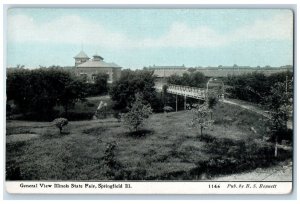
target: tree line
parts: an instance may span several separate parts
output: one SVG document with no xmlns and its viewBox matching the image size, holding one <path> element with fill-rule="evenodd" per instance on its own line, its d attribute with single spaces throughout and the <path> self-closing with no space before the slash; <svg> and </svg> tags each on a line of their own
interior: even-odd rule
<svg viewBox="0 0 300 204">
<path fill-rule="evenodd" d="M 7 73 L 7 101 L 13 101 L 13 103 L 16 107 L 17 111 L 26 116 L 30 115 L 37 120 L 52 120 L 55 114 L 54 107 L 57 106 L 63 106 L 65 116 L 78 100 L 83 100 L 88 96 L 96 94 L 101 94 L 107 92 L 107 78 L 106 74 L 98 74 L 94 84 L 88 84 L 81 78 L 76 76 L 73 72 L 65 70 L 59 67 L 50 67 L 48 68 L 41 68 L 33 70 L 23 69 L 9 70 Z M 7 102 L 7 112 L 13 111 L 11 107 Z"/>
<path fill-rule="evenodd" d="M 172 84 L 186 86 L 194 87 L 203 88 L 205 87 L 208 80 L 206 76 L 203 73 L 199 72 L 193 72 L 189 73 L 183 73 L 183 75 L 182 76 L 176 75 L 172 75 L 168 78 L 167 82 L 170 84 Z"/>
<path fill-rule="evenodd" d="M 224 81 L 225 84 L 228 85 L 226 91 L 229 97 L 256 103 L 261 103 L 259 104 L 265 105 L 269 103 L 269 96 L 272 95 L 272 89 L 276 84 L 281 83 L 285 84 L 290 82 L 293 77 L 293 73 L 289 71 L 285 72 L 281 72 L 272 74 L 267 76 L 263 73 L 256 72 L 239 75 L 229 75 Z M 292 89 L 287 91 L 292 92 Z"/>
</svg>

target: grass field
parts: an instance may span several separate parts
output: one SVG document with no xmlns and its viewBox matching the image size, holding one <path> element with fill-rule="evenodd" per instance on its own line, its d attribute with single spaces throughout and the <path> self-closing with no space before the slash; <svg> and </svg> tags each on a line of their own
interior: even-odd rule
<svg viewBox="0 0 300 204">
<path fill-rule="evenodd" d="M 6 167 L 8 180 L 132 180 L 197 179 L 207 179 L 220 174 L 228 174 L 273 164 L 280 160 L 292 157 L 290 152 L 279 152 L 280 158 L 272 158 L 274 146 L 263 141 L 266 131 L 265 119 L 259 115 L 228 104 L 219 104 L 215 109 L 213 115 L 215 122 L 212 127 L 204 131 L 205 135 L 200 138 L 198 130 L 187 125 L 193 115 L 188 111 L 173 112 L 166 114 L 153 114 L 138 135 L 133 134 L 114 118 L 109 118 L 101 120 L 71 121 L 64 130 L 64 134 L 60 135 L 58 130 L 49 122 L 7 121 L 6 146 Z M 114 150 L 109 150 L 112 144 L 116 145 Z"/>
</svg>

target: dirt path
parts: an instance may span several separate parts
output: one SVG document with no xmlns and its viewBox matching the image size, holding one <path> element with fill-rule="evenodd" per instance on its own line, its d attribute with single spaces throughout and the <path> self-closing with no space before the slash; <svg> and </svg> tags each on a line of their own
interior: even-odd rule
<svg viewBox="0 0 300 204">
<path fill-rule="evenodd" d="M 256 106 L 249 104 L 242 104 L 241 102 L 225 99 L 223 100 L 221 100 L 221 102 L 229 104 L 238 106 L 247 110 L 249 110 L 261 115 L 262 115 L 267 118 L 270 119 L 271 119 L 270 113 L 269 115 L 267 112 L 268 111 L 263 110 L 260 108 Z M 287 123 L 287 125 L 289 129 L 293 129 L 293 123 L 290 119 Z"/>
<path fill-rule="evenodd" d="M 211 180 L 218 181 L 292 181 L 292 161 L 288 160 L 290 161 L 285 161 L 275 166 L 270 167 L 266 168 L 258 168 L 252 171 L 251 171 L 244 173 L 234 174 L 227 176 L 216 177 Z"/>
<path fill-rule="evenodd" d="M 235 105 L 248 110 L 255 112 L 258 114 L 263 115 L 265 117 L 270 119 L 271 118 L 269 114 L 268 114 L 263 110 L 253 105 L 247 104 L 242 104 L 231 100 L 225 99 L 221 102 L 225 103 Z"/>
</svg>

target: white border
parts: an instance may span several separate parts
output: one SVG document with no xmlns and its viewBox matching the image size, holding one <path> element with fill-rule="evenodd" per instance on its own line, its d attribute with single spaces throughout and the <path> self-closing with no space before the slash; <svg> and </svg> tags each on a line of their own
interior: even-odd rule
<svg viewBox="0 0 300 204">
<path fill-rule="evenodd" d="M 262 195 L 269 194 L 290 194 L 292 190 L 292 182 L 215 182 L 211 181 L 189 182 L 175 182 L 171 181 L 155 182 L 135 182 L 125 181 L 103 182 L 49 182 L 38 182 L 32 181 L 28 182 L 16 181 L 7 181 L 5 184 L 6 188 L 9 193 L 19 193 L 40 194 L 264 194 Z"/>
<path fill-rule="evenodd" d="M 298 9 L 298 0 L 285 0 L 287 1 L 279 0 L 245 0 L 241 1 L 235 0 L 228 1 L 218 0 L 205 0 L 200 2 L 196 0 L 177 1 L 167 0 L 158 0 L 146 1 L 130 0 L 125 2 L 121 0 L 102 0 L 101 2 L 103 7 L 105 3 L 106 4 L 112 5 L 117 4 L 122 4 L 123 6 L 127 6 L 123 4 L 134 4 L 138 6 L 145 6 L 147 3 L 149 7 L 153 7 L 152 4 L 168 6 L 167 4 L 173 4 L 172 8 L 176 2 L 175 6 L 184 5 L 183 7 L 189 7 L 194 6 L 199 7 L 204 5 L 202 4 L 210 4 L 203 6 L 208 7 L 221 6 L 222 7 L 230 6 L 237 7 L 233 4 L 238 4 L 237 8 L 242 6 L 240 5 L 246 5 L 250 7 L 271 6 L 281 6 L 273 4 L 283 4 L 283 6 L 289 4 L 295 4 L 296 9 Z M 78 7 L 88 4 L 99 4 L 98 0 L 73 1 L 63 0 L 45 0 L 42 2 L 39 0 L 30 0 L 25 2 L 21 0 L 3 0 L 1 4 L 3 5 L 6 4 L 19 4 L 25 6 L 31 6 L 28 4 L 36 4 L 43 5 L 49 7 L 66 6 L 70 5 Z M 288 199 L 297 199 L 297 175 L 296 173 L 294 179 L 295 183 L 293 193 L 288 196 L 279 197 L 265 196 L 239 196 L 235 197 L 221 196 L 217 196 L 209 197 L 211 196 L 186 197 L 184 198 L 195 199 L 227 199 L 229 198 L 234 199 L 238 198 L 239 199 L 285 199 L 284 203 Z M 3 186 L 5 185 L 0 185 L 0 188 L 3 192 L 6 199 L 16 199 L 20 198 L 27 199 L 40 199 L 42 198 L 55 199 L 55 196 L 47 197 L 39 196 L 24 197 L 8 195 Z M 1 119 L 5 118 L 5 80 L 4 76 L 5 70 L 4 68 L 0 71 L 3 81 L 1 85 L 1 90 L 3 91 L 2 100 L 2 104 L 0 112 L 4 117 Z M 0 62 L 4 66 L 5 53 L 6 47 L 4 41 L 4 32 L 1 32 L 1 39 L 3 47 L 0 52 L 1 52 Z M 0 179 L 4 182 L 4 162 L 3 160 L 0 165 L 1 172 Z M 0 129 L 2 130 L 2 135 L 5 135 L 5 119 L 1 123 Z M 299 159 L 298 157 L 295 157 L 295 164 L 298 163 Z M 3 29 L 3 15 L 1 15 L 1 23 Z M 141 198 L 153 199 L 153 197 L 146 196 Z M 297 53 L 295 48 L 295 58 L 299 57 L 298 53 Z M 3 150 L 1 153 L 2 159 L 5 159 Z M 296 95 L 298 95 L 298 83 L 296 83 L 296 88 L 297 92 Z M 57 198 L 65 199 L 69 196 L 61 197 L 56 196 Z M 297 70 L 295 70 L 296 78 L 299 78 Z M 2 6 L 1 8 L 1 14 L 5 13 Z M 297 47 L 299 41 L 295 41 L 295 47 Z M 294 164 L 294 169 L 298 172 L 298 168 Z M 295 128 L 295 139 L 297 134 L 297 128 Z M 299 19 L 298 15 L 296 21 L 298 26 Z M 172 198 L 182 199 L 184 197 L 177 197 Z M 295 143 L 295 147 L 299 144 L 299 140 L 297 140 L 297 145 Z M 297 147 L 293 150 L 297 153 Z M 117 197 L 105 197 L 111 199 Z M 3 149 L 4 150 L 5 144 L 2 144 Z M 128 196 L 122 198 L 124 199 L 128 199 Z M 295 68 L 297 68 L 296 65 L 296 59 L 295 60 Z M 294 103 L 299 103 L 296 99 Z M 295 107 L 296 116 L 298 114 Z M 161 199 L 166 199 L 162 195 Z M 100 197 L 93 197 L 92 199 L 98 198 Z M 193 5 L 186 5 L 188 4 L 195 4 Z M 103 199 L 103 196 L 99 198 Z M 132 199 L 137 197 L 131 197 Z M 69 197 L 70 198 L 75 198 L 74 197 Z"/>
</svg>

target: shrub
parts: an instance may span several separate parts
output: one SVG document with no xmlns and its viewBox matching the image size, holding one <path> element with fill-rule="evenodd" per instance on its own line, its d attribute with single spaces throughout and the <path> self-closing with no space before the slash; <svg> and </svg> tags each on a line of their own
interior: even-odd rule
<svg viewBox="0 0 300 204">
<path fill-rule="evenodd" d="M 143 121 L 148 118 L 152 114 L 152 110 L 151 106 L 147 103 L 145 102 L 143 103 L 142 97 L 139 93 L 138 95 L 137 93 L 135 102 L 132 105 L 128 113 L 123 114 L 123 117 L 125 125 L 129 127 L 130 130 L 135 130 L 133 131 L 137 132 L 139 127 L 143 125 Z"/>
<path fill-rule="evenodd" d="M 109 142 L 106 147 L 103 159 L 104 161 L 104 168 L 105 176 L 109 179 L 114 179 L 116 175 L 115 175 L 118 169 L 122 168 L 121 167 L 119 163 L 116 158 L 116 152 L 117 144 L 114 140 L 113 142 Z"/>
<path fill-rule="evenodd" d="M 173 108 L 169 106 L 165 106 L 163 109 L 165 113 L 166 112 L 167 113 L 173 111 Z"/>
<path fill-rule="evenodd" d="M 213 122 L 213 120 L 209 119 L 209 115 L 211 111 L 209 109 L 207 103 L 200 105 L 196 108 L 192 109 L 191 111 L 193 115 L 193 118 L 190 124 L 193 127 L 200 129 L 200 136 L 202 136 L 203 130 L 204 129 L 212 126 Z"/>
<path fill-rule="evenodd" d="M 251 140 L 247 141 L 241 140 L 235 140 L 227 138 L 218 138 L 205 134 L 200 139 L 208 144 L 205 150 L 208 153 L 215 155 L 207 161 L 200 161 L 198 164 L 199 168 L 203 168 L 202 171 L 209 172 L 210 175 L 220 174 L 235 173 L 240 172 L 245 170 L 254 169 L 260 167 L 265 167 L 272 164 L 276 162 L 274 154 L 274 147 L 271 143 L 263 142 L 259 140 Z M 284 160 L 289 157 L 289 153 L 283 149 L 280 153 L 281 157 L 276 159 Z"/>
<path fill-rule="evenodd" d="M 208 108 L 210 109 L 214 109 L 214 108 L 218 102 L 218 96 L 217 98 L 216 94 L 210 94 L 208 97 Z"/>
<path fill-rule="evenodd" d="M 59 128 L 61 134 L 62 132 L 62 128 L 68 124 L 68 120 L 65 118 L 58 118 L 53 121 L 56 127 Z"/>
</svg>

